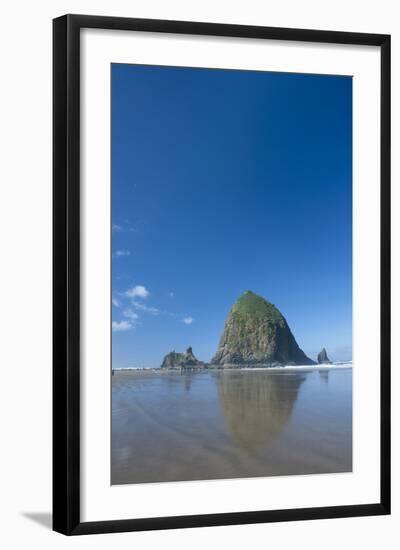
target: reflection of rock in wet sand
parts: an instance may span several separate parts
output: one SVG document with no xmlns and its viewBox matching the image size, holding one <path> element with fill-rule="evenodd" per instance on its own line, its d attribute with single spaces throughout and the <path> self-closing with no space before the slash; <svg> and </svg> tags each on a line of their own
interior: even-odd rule
<svg viewBox="0 0 400 550">
<path fill-rule="evenodd" d="M 233 374 L 227 373 L 217 379 L 220 404 L 224 417 L 226 430 L 239 447 L 250 451 L 258 448 L 267 446 L 282 430 L 288 421 L 297 398 L 299 388 L 306 377 L 300 374 L 277 376 L 267 373 L 246 372 Z"/>
<path fill-rule="evenodd" d="M 321 379 L 322 380 L 326 383 L 330 382 L 329 381 L 329 370 L 325 369 L 327 370 L 319 370 L 319 374 Z"/>
<path fill-rule="evenodd" d="M 189 392 L 190 391 L 193 379 L 193 376 L 191 375 L 185 374 L 184 377 L 184 384 L 185 390 Z"/>
</svg>

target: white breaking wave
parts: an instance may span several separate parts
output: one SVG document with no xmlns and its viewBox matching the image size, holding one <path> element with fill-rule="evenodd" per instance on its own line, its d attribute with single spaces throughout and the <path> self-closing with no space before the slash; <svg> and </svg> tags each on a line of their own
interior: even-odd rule
<svg viewBox="0 0 400 550">
<path fill-rule="evenodd" d="M 343 368 L 345 369 L 352 368 L 352 361 L 345 362 L 334 362 L 330 364 L 301 365 L 275 366 L 277 367 L 247 367 L 240 370 L 251 370 L 255 371 L 262 370 L 269 370 L 267 371 L 276 370 L 318 370 L 325 369 L 323 370 L 335 369 L 339 369 Z"/>
</svg>

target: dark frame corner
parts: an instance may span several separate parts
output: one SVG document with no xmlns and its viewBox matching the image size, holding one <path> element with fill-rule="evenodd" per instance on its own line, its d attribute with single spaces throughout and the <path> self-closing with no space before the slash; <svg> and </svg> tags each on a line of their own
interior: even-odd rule
<svg viewBox="0 0 400 550">
<path fill-rule="evenodd" d="M 365 516 L 390 514 L 390 297 L 390 35 L 279 28 L 222 24 L 77 15 L 66 15 L 53 20 L 53 282 L 53 530 L 69 535 L 178 528 Z M 80 218 L 79 211 L 80 183 L 79 179 L 80 163 L 80 31 L 84 28 L 91 28 L 234 37 L 331 43 L 380 47 L 381 51 L 381 497 L 378 503 L 362 505 L 214 514 L 93 522 L 80 522 L 80 370 L 79 361 L 80 339 Z"/>
</svg>

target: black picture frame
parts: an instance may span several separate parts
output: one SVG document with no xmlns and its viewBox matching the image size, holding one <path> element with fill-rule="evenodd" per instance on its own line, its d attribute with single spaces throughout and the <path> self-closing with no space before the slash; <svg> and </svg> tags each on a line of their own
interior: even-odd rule
<svg viewBox="0 0 400 550">
<path fill-rule="evenodd" d="M 70 535 L 209 526 L 382 515 L 390 513 L 390 35 L 295 29 L 208 23 L 79 15 L 66 15 L 53 20 L 53 276 L 54 280 L 53 291 L 53 530 Z M 262 39 L 371 46 L 379 46 L 381 53 L 381 127 L 380 143 L 381 165 L 381 236 L 381 335 L 380 393 L 381 403 L 381 444 L 380 453 L 381 475 L 381 493 L 379 502 L 359 505 L 244 512 L 90 522 L 81 522 L 80 517 L 80 31 L 85 28 L 107 29 Z"/>
</svg>

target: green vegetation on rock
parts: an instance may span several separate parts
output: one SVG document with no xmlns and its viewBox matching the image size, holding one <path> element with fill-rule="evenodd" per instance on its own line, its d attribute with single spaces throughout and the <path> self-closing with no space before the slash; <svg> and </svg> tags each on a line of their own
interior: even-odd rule
<svg viewBox="0 0 400 550">
<path fill-rule="evenodd" d="M 247 316 L 249 315 L 255 317 L 269 319 L 275 322 L 283 322 L 284 318 L 277 308 L 271 303 L 249 290 L 248 290 L 236 301 L 231 310 L 231 315 L 238 317 L 243 316 Z"/>
</svg>

